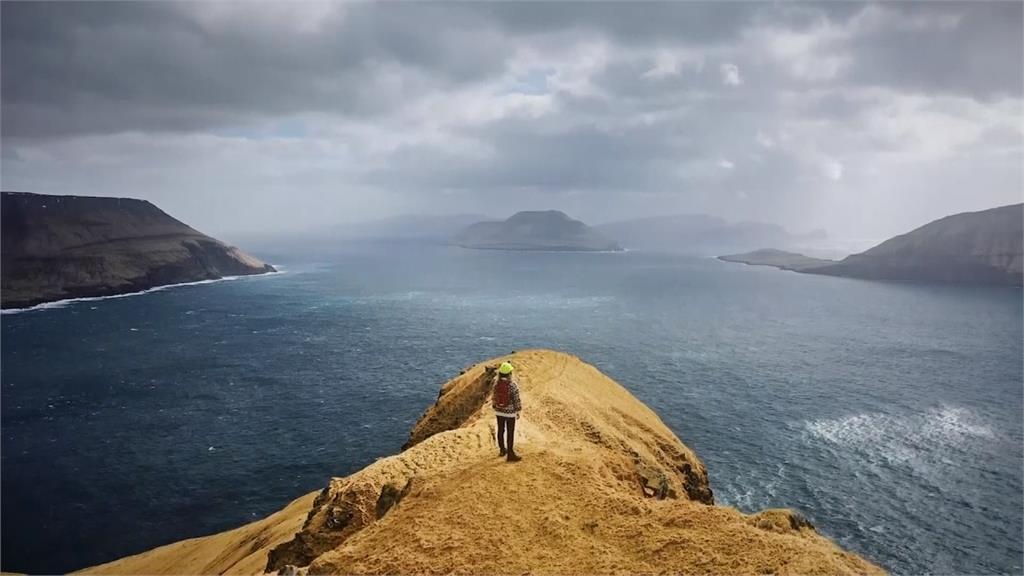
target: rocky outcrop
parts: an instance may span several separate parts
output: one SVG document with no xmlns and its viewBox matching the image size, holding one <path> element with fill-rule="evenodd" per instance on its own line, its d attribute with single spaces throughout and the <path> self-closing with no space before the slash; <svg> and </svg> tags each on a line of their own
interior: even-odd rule
<svg viewBox="0 0 1024 576">
<path fill-rule="evenodd" d="M 495 373 L 495 366 L 485 366 L 484 370 L 469 377 L 464 373 L 442 386 L 435 404 L 421 416 L 412 430 L 408 441 L 402 447 L 403 451 L 438 433 L 460 427 L 479 411 L 490 396 L 491 386 Z"/>
<path fill-rule="evenodd" d="M 310 494 L 286 511 L 232 532 L 186 541 L 89 570 L 95 573 L 250 572 L 260 553 L 266 563 L 259 568 L 282 574 L 544 573 L 730 573 L 827 574 L 882 573 L 878 567 L 837 547 L 800 516 L 788 510 L 769 510 L 749 517 L 730 507 L 716 506 L 703 462 L 649 409 L 619 385 L 576 357 L 552 351 L 530 350 L 474 365 L 443 386 L 438 399 L 415 425 L 402 452 L 380 460 L 347 477 L 333 479 L 321 492 Z M 515 364 L 525 407 L 517 426 L 516 446 L 524 461 L 512 464 L 497 456 L 494 416 L 489 406 L 494 366 L 505 358 Z M 286 539 L 268 526 L 294 526 L 297 531 Z M 211 563 L 211 558 L 240 558 L 241 564 Z"/>
<path fill-rule="evenodd" d="M 272 267 L 232 247 L 199 232 L 168 215 L 149 202 L 137 199 L 46 195 L 4 192 L 0 209 L 2 216 L 2 286 L 0 304 L 3 308 L 19 308 L 62 299 L 112 295 L 139 291 L 163 285 L 217 279 L 227 276 L 258 274 L 275 271 Z"/>
<path fill-rule="evenodd" d="M 480 222 L 467 227 L 455 237 L 454 242 L 461 247 L 481 249 L 561 251 L 618 251 L 622 248 L 614 241 L 580 221 L 572 219 L 561 211 L 529 211 L 517 213 L 505 221 L 493 222 Z"/>
</svg>

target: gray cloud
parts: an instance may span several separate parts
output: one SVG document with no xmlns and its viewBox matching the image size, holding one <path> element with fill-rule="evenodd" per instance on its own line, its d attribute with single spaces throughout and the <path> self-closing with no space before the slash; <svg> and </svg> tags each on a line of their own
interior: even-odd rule
<svg viewBox="0 0 1024 576">
<path fill-rule="evenodd" d="M 709 212 L 737 219 L 770 219 L 800 230 L 826 226 L 839 234 L 883 236 L 950 212 L 1018 201 L 1022 191 L 1022 16 L 1020 3 L 577 3 L 162 3 L 158 2 L 30 3 L 2 3 L 2 169 L 5 188 L 57 193 L 119 194 L 152 198 L 185 220 L 213 232 L 266 225 L 295 227 L 380 216 L 402 211 L 465 212 L 560 207 L 592 220 L 667 212 Z M 280 198 L 316 198 L 316 211 Z M 232 221 L 208 207 L 232 207 Z M 975 178 L 968 193 L 962 183 L 965 173 Z"/>
<path fill-rule="evenodd" d="M 852 83 L 865 82 L 918 91 L 958 93 L 983 98 L 1008 95 L 1020 97 L 1024 88 L 1024 69 L 1021 58 L 1024 53 L 1024 4 L 1017 2 L 956 2 L 933 4 L 905 2 L 885 6 L 899 15 L 905 22 L 878 22 L 875 27 L 850 40 L 851 50 L 857 56 L 850 74 Z"/>
<path fill-rule="evenodd" d="M 241 123 L 264 116 L 313 111 L 366 115 L 380 114 L 399 106 L 412 94 L 441 89 L 453 83 L 471 82 L 500 71 L 510 46 L 507 39 L 489 33 L 477 17 L 445 19 L 436 7 L 392 4 L 333 5 L 306 31 L 301 20 L 291 27 L 265 18 L 239 3 L 222 15 L 195 3 L 121 2 L 69 3 L 3 3 L 3 97 L 5 134 L 15 137 L 144 130 L 192 130 Z M 446 34 L 463 27 L 466 32 Z"/>
</svg>

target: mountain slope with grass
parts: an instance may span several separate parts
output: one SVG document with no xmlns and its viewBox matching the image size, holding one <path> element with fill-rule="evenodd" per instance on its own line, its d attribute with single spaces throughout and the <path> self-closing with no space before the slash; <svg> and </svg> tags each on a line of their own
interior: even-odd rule
<svg viewBox="0 0 1024 576">
<path fill-rule="evenodd" d="M 871 279 L 981 284 L 1001 284 L 1024 285 L 1024 204 L 1015 204 L 981 211 L 956 214 L 928 223 L 905 234 L 894 237 L 862 253 L 852 255 L 831 265 L 816 267 L 806 270 L 811 273 Z"/>
<path fill-rule="evenodd" d="M 800 254 L 773 249 L 764 249 L 742 254 L 718 256 L 723 261 L 769 266 L 806 273 L 876 280 L 964 284 L 1024 285 L 1024 204 L 1015 204 L 981 211 L 956 214 L 933 221 L 909 232 L 892 238 L 868 250 L 837 261 L 812 258 Z"/>
</svg>

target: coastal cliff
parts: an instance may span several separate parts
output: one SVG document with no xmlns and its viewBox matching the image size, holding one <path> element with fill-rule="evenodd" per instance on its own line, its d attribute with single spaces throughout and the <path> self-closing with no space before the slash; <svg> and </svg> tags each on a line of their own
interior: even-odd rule
<svg viewBox="0 0 1024 576">
<path fill-rule="evenodd" d="M 597 369 L 566 353 L 532 349 L 474 365 L 442 386 L 437 400 L 415 425 L 403 450 L 348 476 L 333 479 L 319 492 L 305 495 L 270 517 L 227 532 L 180 542 L 82 571 L 89 574 L 255 573 L 312 574 L 343 573 L 380 574 L 445 573 L 678 573 L 877 574 L 882 569 L 836 546 L 793 511 L 778 509 L 747 516 L 732 508 L 715 505 L 704 463 L 667 428 L 654 412 Z M 510 464 L 498 457 L 489 397 L 496 362 L 507 359 L 515 365 L 525 407 L 517 426 L 516 446 L 524 461 Z"/>
<path fill-rule="evenodd" d="M 44 195 L 3 191 L 0 209 L 2 216 L 2 285 L 0 289 L 0 308 L 20 308 L 62 299 L 112 295 L 139 291 L 163 285 L 217 279 L 227 276 L 260 274 L 275 271 L 272 267 L 171 217 L 149 202 L 135 199 Z"/>
<path fill-rule="evenodd" d="M 1024 204 L 1015 204 L 982 211 L 956 214 L 933 221 L 909 232 L 892 238 L 864 252 L 851 255 L 839 261 L 812 258 L 799 254 L 772 249 L 765 249 L 747 253 L 719 256 L 719 260 L 774 267 L 804 273 L 878 280 L 969 284 L 1022 285 L 1024 281 Z"/>
</svg>

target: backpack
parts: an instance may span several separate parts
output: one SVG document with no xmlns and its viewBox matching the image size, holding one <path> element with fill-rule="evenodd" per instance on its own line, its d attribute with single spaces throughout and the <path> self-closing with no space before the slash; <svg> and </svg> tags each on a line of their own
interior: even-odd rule
<svg viewBox="0 0 1024 576">
<path fill-rule="evenodd" d="M 494 398 L 493 405 L 500 407 L 508 407 L 510 403 L 510 386 L 511 378 L 498 378 L 494 391 Z"/>
</svg>

